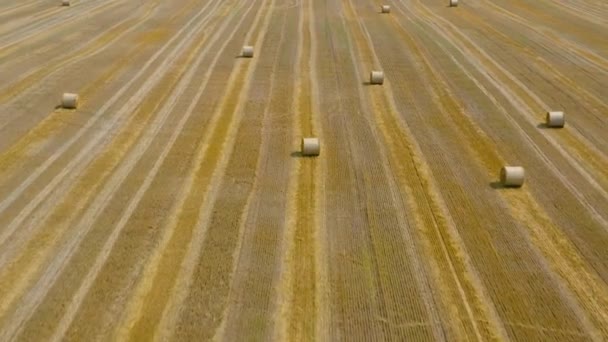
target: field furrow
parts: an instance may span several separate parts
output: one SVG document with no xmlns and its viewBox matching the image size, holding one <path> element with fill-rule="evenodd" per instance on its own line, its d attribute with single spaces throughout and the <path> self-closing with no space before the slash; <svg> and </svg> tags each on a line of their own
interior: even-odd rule
<svg viewBox="0 0 608 342">
<path fill-rule="evenodd" d="M 463 0 L 451 7 L 448 0 L 72 0 L 68 7 L 60 0 L 0 1 L 0 341 L 335 341 L 608 341 L 608 81 L 608 6 L 604 0 L 513 1 Z M 510 186 L 499 174 L 504 165 L 524 167 L 523 183 Z M 547 111 L 564 111 L 566 124 L 561 128 L 546 124 Z M 304 137 L 319 138 L 320 153 L 309 155 L 301 144 Z M 76 108 L 65 108 L 61 95 L 74 92 L 80 96 Z M 383 82 L 372 82 L 371 71 L 382 71 Z M 253 57 L 244 53 L 252 45 Z"/>
</svg>

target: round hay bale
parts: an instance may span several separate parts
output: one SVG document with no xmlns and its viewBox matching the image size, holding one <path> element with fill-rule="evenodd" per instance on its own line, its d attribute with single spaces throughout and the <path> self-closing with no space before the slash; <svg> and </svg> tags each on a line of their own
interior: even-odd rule
<svg viewBox="0 0 608 342">
<path fill-rule="evenodd" d="M 382 5 L 381 8 L 381 12 L 384 13 L 390 13 L 391 8 L 390 7 L 389 5 Z"/>
<path fill-rule="evenodd" d="M 250 58 L 253 57 L 254 53 L 254 49 L 253 46 L 244 46 L 242 52 L 242 57 Z"/>
<path fill-rule="evenodd" d="M 381 71 L 372 71 L 370 75 L 370 83 L 373 84 L 383 84 L 384 80 L 384 73 Z"/>
<path fill-rule="evenodd" d="M 524 184 L 525 173 L 524 168 L 519 166 L 504 166 L 500 172 L 500 179 L 503 186 L 508 187 L 520 187 Z"/>
<path fill-rule="evenodd" d="M 301 152 L 303 156 L 318 156 L 320 153 L 320 143 L 318 138 L 314 138 L 308 137 L 310 138 L 303 138 L 302 141 Z"/>
<path fill-rule="evenodd" d="M 68 109 L 73 109 L 77 108 L 78 104 L 79 97 L 77 94 L 69 93 L 64 93 L 62 97 L 62 107 Z"/>
<path fill-rule="evenodd" d="M 560 111 L 549 111 L 551 112 L 547 112 L 546 119 L 546 123 L 547 127 L 552 127 L 559 128 L 564 127 L 565 123 L 565 119 L 564 112 Z"/>
<path fill-rule="evenodd" d="M 62 0 L 62 6 L 70 6 L 70 0 Z"/>
<path fill-rule="evenodd" d="M 458 0 L 450 0 L 450 7 L 457 7 L 458 5 Z"/>
</svg>

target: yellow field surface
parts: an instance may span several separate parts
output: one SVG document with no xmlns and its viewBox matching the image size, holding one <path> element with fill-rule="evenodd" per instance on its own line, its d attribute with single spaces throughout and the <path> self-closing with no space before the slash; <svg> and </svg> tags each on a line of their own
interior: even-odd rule
<svg viewBox="0 0 608 342">
<path fill-rule="evenodd" d="M 608 3 L 604 0 L 461 0 L 456 8 L 444 0 L 76 0 L 63 7 L 60 0 L 0 1 L 0 341 L 497 341 L 608 341 Z M 527 176 L 522 188 L 504 188 L 498 174 L 504 165 L 524 166 Z M 322 151 L 318 157 L 302 157 L 299 144 L 303 137 L 319 137 Z M 565 111 L 567 125 L 559 130 L 545 126 L 546 111 Z M 80 105 L 74 110 L 60 108 L 61 95 L 79 93 Z M 370 71 L 384 71 L 384 85 L 369 85 Z M 240 57 L 244 45 L 254 46 L 254 58 Z M 380 13 L 382 4 L 391 5 L 391 13 Z"/>
</svg>

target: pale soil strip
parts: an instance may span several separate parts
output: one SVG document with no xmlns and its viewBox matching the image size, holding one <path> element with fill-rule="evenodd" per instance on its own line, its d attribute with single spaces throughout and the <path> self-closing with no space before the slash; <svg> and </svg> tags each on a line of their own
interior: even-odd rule
<svg viewBox="0 0 608 342">
<path fill-rule="evenodd" d="M 517 207 L 513 211 L 515 217 L 525 217 L 524 221 L 527 227 L 534 228 L 536 234 L 543 232 L 550 227 L 558 234 L 559 230 L 554 226 L 543 211 L 541 210 L 528 192 L 525 191 L 521 192 L 513 192 L 513 196 L 507 196 L 511 205 L 510 209 Z M 572 300 L 572 295 L 566 290 L 562 289 L 558 279 L 552 280 L 557 283 L 563 298 L 567 300 L 571 308 L 573 308 L 577 315 L 584 325 L 587 331 L 596 337 L 598 336 L 597 325 L 593 326 L 590 322 L 588 313 L 583 311 L 579 304 Z M 587 285 L 587 288 L 575 290 L 580 295 L 591 293 L 606 293 L 605 287 L 596 287 L 603 282 L 595 276 L 593 272 L 587 272 L 588 281 L 593 279 L 593 285 Z M 597 304 L 589 295 L 582 297 L 588 301 L 591 300 L 590 308 L 592 308 L 590 312 L 596 312 L 597 309 L 602 307 L 602 304 Z M 561 265 L 565 261 L 559 260 L 560 262 L 550 263 L 550 267 L 557 273 L 566 276 L 564 272 L 560 269 L 555 270 L 556 265 Z M 551 246 L 539 246 L 542 242 L 537 242 L 536 246 L 546 253 L 555 249 Z M 577 278 L 577 274 L 573 272 L 568 275 L 568 282 L 576 282 Z M 578 267 L 583 265 L 580 259 L 574 258 Z M 559 242 L 564 246 L 568 244 L 567 240 Z M 571 255 L 573 250 L 571 248 L 566 254 Z M 553 252 L 552 259 L 558 258 Z M 578 286 L 585 286 L 580 281 Z M 532 221 L 534 217 L 541 218 Z M 517 200 L 511 200 L 514 196 Z M 541 238 L 536 241 L 544 241 Z M 602 298 L 597 300 L 603 302 Z M 575 252 L 574 256 L 578 257 Z M 520 194 L 519 196 L 514 194 Z"/>
<path fill-rule="evenodd" d="M 318 191 L 315 180 L 314 167 L 319 163 L 311 158 L 297 158 L 290 179 L 287 198 L 289 198 L 285 223 L 285 247 L 282 254 L 281 276 L 279 282 L 277 300 L 279 304 L 274 311 L 275 325 L 271 340 L 280 341 L 314 341 L 317 325 L 316 308 L 317 288 L 322 285 L 322 280 L 318 280 L 319 272 L 315 260 L 315 254 L 318 249 L 318 242 L 314 240 L 314 234 L 318 227 L 315 212 L 317 204 L 316 198 Z M 300 10 L 296 70 L 296 94 L 293 101 L 293 108 L 296 108 L 296 115 L 293 122 L 293 134 L 291 146 L 298 148 L 302 136 L 318 136 L 314 118 L 319 109 L 313 107 L 311 76 L 311 34 L 312 30 L 311 0 L 302 0 Z"/>
<path fill-rule="evenodd" d="M 4 39 L 0 38 L 0 59 L 23 41 L 35 36 L 38 39 L 48 36 L 53 30 L 70 24 L 89 19 L 89 17 L 97 12 L 110 9 L 120 4 L 125 0 L 109 0 L 101 2 L 90 2 L 93 4 L 89 7 L 81 6 L 76 6 L 75 9 L 68 11 L 64 8 L 58 9 L 65 14 L 56 16 L 46 22 L 44 21 L 41 22 L 35 21 L 21 32 L 13 32 L 7 37 L 12 39 Z M 78 14 L 87 13 L 87 16 L 80 15 Z"/>
<path fill-rule="evenodd" d="M 186 35 L 154 71 L 137 91 L 114 115 L 105 121 L 104 129 L 98 130 L 90 138 L 88 142 L 61 172 L 53 178 L 43 190 L 26 206 L 25 211 L 32 211 L 63 179 L 70 171 L 83 169 L 95 155 L 93 151 L 98 150 L 104 146 L 101 142 L 107 138 L 108 130 L 119 127 L 129 118 L 127 114 L 133 112 L 153 87 L 157 85 L 167 68 L 173 63 L 185 46 L 189 39 L 195 34 L 196 30 L 191 30 Z M 34 170 L 29 175 L 19 186 L 0 202 L 0 213 L 4 212 L 12 203 L 58 159 L 101 118 L 111 106 L 115 104 L 118 100 L 141 76 L 145 74 L 153 63 L 163 53 L 204 13 L 210 3 L 199 12 L 156 53 L 152 56 L 136 75 L 119 90 L 115 94 L 112 98 L 107 101 L 102 108 L 95 112 L 82 128 L 52 155 Z M 0 246 L 12 234 L 13 230 L 1 230 L 0 235 Z M 10 151 L 0 156 L 0 164 L 4 164 L 4 158 Z M 23 209 L 21 215 L 23 216 Z"/>
<path fill-rule="evenodd" d="M 251 73 L 254 67 L 244 63 L 240 63 L 236 70 L 231 74 L 229 82 L 232 86 L 225 96 L 222 103 L 205 131 L 212 134 L 204 134 L 206 138 L 202 144 L 198 155 L 194 161 L 195 168 L 190 174 L 181 191 L 183 195 L 181 200 L 174 207 L 175 213 L 170 215 L 171 219 L 166 228 L 167 234 L 163 235 L 160 246 L 168 246 L 156 250 L 145 270 L 143 279 L 146 279 L 136 291 L 139 303 L 133 310 L 139 313 L 149 295 L 156 292 L 154 286 L 160 284 L 164 287 L 168 285 L 167 291 L 163 291 L 163 296 L 173 292 L 169 291 L 176 283 L 167 284 L 156 277 L 164 277 L 165 272 L 158 268 L 166 266 L 166 262 L 171 262 L 168 269 L 177 274 L 171 278 L 181 285 L 188 281 L 188 275 L 184 273 L 184 269 L 177 267 L 173 263 L 182 263 L 183 260 L 166 260 L 166 257 L 171 257 L 172 244 L 177 237 L 175 233 L 176 227 L 196 226 L 200 213 L 198 197 L 212 192 L 203 184 L 193 185 L 196 182 L 204 181 L 208 186 L 210 178 L 216 179 L 221 176 L 222 165 L 225 166 L 228 156 L 218 153 L 228 145 L 212 144 L 212 141 L 220 140 L 219 136 L 224 134 L 232 122 L 232 116 L 234 109 L 241 110 L 241 106 L 237 107 L 241 102 L 234 101 L 232 94 L 241 92 L 240 98 L 244 99 L 248 89 L 244 89 L 246 76 Z M 173 323 L 167 323 L 167 319 L 177 319 L 177 309 L 174 305 L 175 301 L 182 302 L 173 296 L 167 306 L 155 307 L 155 309 L 165 313 L 161 318 L 161 323 L 152 328 L 148 334 L 155 334 L 157 339 L 159 333 L 170 333 Z M 204 231 L 199 230 L 193 238 L 186 242 L 192 244 L 188 246 L 182 246 L 178 248 L 189 251 L 186 258 L 192 253 L 196 254 L 201 251 L 191 246 L 204 239 Z M 267 5 L 257 12 L 254 25 L 256 29 L 249 32 L 246 39 L 250 39 L 255 32 L 259 32 L 261 20 Z M 263 25 L 268 26 L 268 16 Z M 214 168 L 203 165 L 219 165 Z M 247 75 L 242 71 L 248 70 Z M 208 199 L 203 199 L 204 203 Z M 211 184 L 217 185 L 217 182 Z M 193 201 L 197 203 L 189 203 Z"/>
<path fill-rule="evenodd" d="M 188 119 L 193 112 L 194 107 L 200 98 L 204 85 L 196 98 L 191 104 L 189 109 L 175 127 L 174 132 L 145 178 L 143 183 L 129 202 L 125 210 L 113 229 L 111 234 L 106 241 L 94 264 L 89 270 L 82 283 L 74 295 L 51 340 L 56 341 L 62 340 L 80 307 L 84 298 L 88 293 L 96 280 L 100 271 L 105 264 L 123 230 L 148 189 Z M 138 141 L 140 146 L 135 147 L 136 154 L 129 157 L 128 162 L 120 167 L 113 175 L 98 198 L 98 202 L 104 204 L 98 205 L 92 204 L 89 209 L 95 209 L 95 216 L 90 218 L 83 217 L 84 222 L 94 222 L 98 214 L 103 211 L 103 205 L 108 205 L 108 201 L 122 184 L 155 138 L 160 130 L 165 125 L 168 115 L 172 112 L 179 97 L 192 80 L 194 73 L 209 50 L 207 49 L 199 50 L 204 44 L 209 48 L 224 32 L 226 25 L 222 26 L 214 35 L 211 42 L 203 41 L 192 51 L 198 55 L 198 59 L 192 63 L 187 61 L 186 65 L 195 65 L 180 80 L 179 84 L 172 94 L 168 96 L 169 100 L 160 111 L 159 115 L 151 125 L 152 129 L 146 130 L 146 135 Z M 227 7 L 223 16 L 228 14 Z M 232 12 L 238 8 L 230 8 Z M 84 231 L 89 229 L 83 226 Z M 230 22 L 226 19 L 225 24 Z"/>
<path fill-rule="evenodd" d="M 480 140 L 478 139 L 484 137 L 479 135 L 478 130 L 473 127 L 460 127 L 463 125 L 457 125 L 457 126 L 465 135 L 466 140 L 470 141 L 474 141 L 476 140 L 478 141 L 477 145 L 478 144 L 485 141 L 486 139 L 485 143 L 487 146 L 487 138 Z M 482 162 L 481 164 L 482 168 L 488 168 L 492 169 L 494 164 L 500 164 L 500 160 L 496 161 L 480 160 Z M 444 92 L 438 92 L 437 96 L 438 96 L 439 99 L 449 99 L 451 95 Z M 436 81 L 440 80 L 437 75 L 436 71 L 433 71 L 433 69 L 431 69 L 426 71 L 431 72 L 431 74 Z M 435 86 L 440 88 L 436 88 L 436 90 L 445 88 L 445 85 L 439 84 Z M 473 139 L 473 140 L 469 137 L 467 136 L 471 135 L 478 136 L 478 138 L 477 139 Z M 474 155 L 477 155 L 479 159 L 480 153 L 479 155 L 480 150 L 478 148 Z M 442 107 L 449 104 L 443 103 L 436 104 L 440 107 Z M 534 253 L 531 253 L 533 254 L 528 256 L 533 258 L 535 257 Z M 490 150 L 492 149 L 483 148 L 484 152 L 486 150 Z M 407 32 L 412 30 L 407 30 L 404 28 L 404 32 Z M 416 51 L 415 49 L 408 48 L 408 50 L 411 50 Z M 495 156 L 492 158 L 496 159 Z M 452 105 L 449 106 L 453 107 Z M 462 111 L 462 109 L 459 110 Z M 386 52 L 389 53 L 391 52 Z M 468 226 L 467 229 L 469 228 Z"/>
<path fill-rule="evenodd" d="M 530 126 L 536 126 L 536 122 L 527 113 L 539 112 L 529 107 L 529 102 L 525 102 L 522 96 L 526 96 L 530 102 L 535 102 L 534 107 L 545 109 L 550 108 L 526 86 L 502 66 L 500 65 L 459 29 L 448 21 L 430 12 L 422 3 L 418 1 L 419 6 L 411 6 L 417 10 L 421 8 L 420 17 L 441 36 L 448 41 L 461 43 L 460 45 L 452 44 L 461 54 L 465 55 L 472 64 L 513 104 L 516 109 L 517 107 Z M 546 140 L 551 144 L 570 165 L 574 169 L 604 198 L 608 198 L 608 192 L 602 186 L 598 184 L 596 179 L 601 178 L 597 173 L 602 170 L 595 170 L 596 177 L 591 175 L 551 136 L 545 135 Z M 587 196 L 577 189 L 558 169 L 552 161 L 545 157 L 543 158 L 551 169 L 587 209 L 594 218 L 602 225 L 608 227 L 608 222 L 604 217 L 608 212 L 603 213 L 597 209 L 595 205 L 589 200 Z M 515 88 L 500 87 L 497 82 L 505 78 L 514 84 Z M 442 22 L 445 27 L 439 27 L 437 22 Z M 512 91 L 520 91 L 516 94 Z"/>
<path fill-rule="evenodd" d="M 179 48 L 175 50 L 175 54 L 177 54 L 184 48 Z M 174 61 L 173 59 L 169 59 L 168 58 L 167 63 L 173 63 Z M 159 73 L 163 70 L 161 69 L 157 69 L 157 73 Z M 46 270 L 49 271 L 49 272 L 52 270 Z M 177 57 L 172 57 L 175 58 Z M 143 70 L 145 70 L 144 68 Z M 64 250 L 63 252 L 65 252 Z M 48 272 L 47 273 L 48 276 Z M 44 283 L 43 281 L 42 283 Z M 202 11 L 201 12 L 202 14 Z"/>
<path fill-rule="evenodd" d="M 268 76 L 268 103 L 262 111 L 251 110 L 238 132 L 237 143 L 246 141 L 252 147 L 235 151 L 231 159 L 248 161 L 229 164 L 225 172 L 226 176 L 239 175 L 237 182 L 251 182 L 250 193 L 241 192 L 240 197 L 247 197 L 242 210 L 240 204 L 217 208 L 215 213 L 222 212 L 226 214 L 242 212 L 235 256 L 235 263 L 227 302 L 231 303 L 225 310 L 221 324 L 224 328 L 218 336 L 220 340 L 269 339 L 275 325 L 274 315 L 280 296 L 276 291 L 281 273 L 280 257 L 284 248 L 286 205 L 288 201 L 286 192 L 294 162 L 290 145 L 284 142 L 291 140 L 294 112 L 295 77 L 297 63 L 298 41 L 293 39 L 299 27 L 298 16 L 299 6 L 276 7 L 274 15 L 281 18 L 281 25 L 272 25 L 281 32 L 275 53 L 268 49 L 263 49 L 273 58 L 271 76 Z M 243 176 L 236 170 L 255 170 Z M 218 230 L 222 225 L 221 220 L 217 220 Z M 228 189 L 232 185 L 223 185 Z M 233 203 L 240 201 L 233 198 Z M 231 190 L 220 190 L 227 193 Z"/>
<path fill-rule="evenodd" d="M 90 57 L 98 54 L 109 48 L 123 37 L 137 29 L 144 24 L 158 6 L 159 0 L 146 2 L 145 10 L 143 14 L 137 11 L 96 36 L 88 39 L 86 44 L 77 50 L 70 50 L 65 52 L 70 57 L 63 55 L 50 59 L 46 64 L 41 66 L 36 70 L 28 74 L 13 82 L 8 83 L 0 91 L 0 103 L 7 104 L 18 100 L 20 97 L 28 95 L 24 91 L 36 83 L 61 71 L 67 66 L 78 61 L 85 60 Z M 0 130 L 1 130 L 12 121 L 9 121 L 0 123 Z M 10 118 L 15 121 L 19 116 Z"/>
</svg>

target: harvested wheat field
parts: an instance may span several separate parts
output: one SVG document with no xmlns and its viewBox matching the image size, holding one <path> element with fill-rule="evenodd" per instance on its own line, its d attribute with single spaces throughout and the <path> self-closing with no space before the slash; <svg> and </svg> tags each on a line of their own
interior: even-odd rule
<svg viewBox="0 0 608 342">
<path fill-rule="evenodd" d="M 288 341 L 608 341 L 608 2 L 604 0 L 104 0 L 0 0 L 0 341 L 252 341 L 265 340 Z"/>
</svg>

